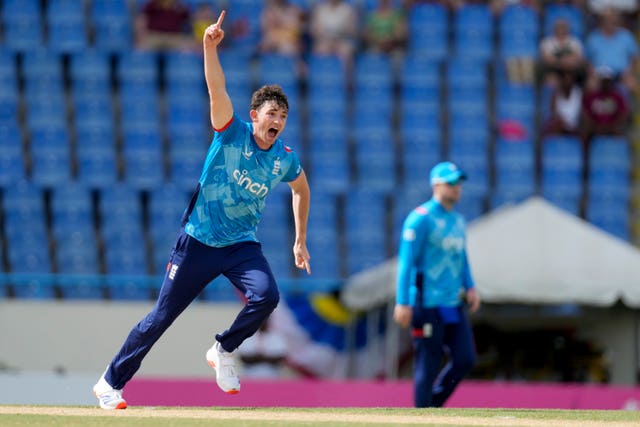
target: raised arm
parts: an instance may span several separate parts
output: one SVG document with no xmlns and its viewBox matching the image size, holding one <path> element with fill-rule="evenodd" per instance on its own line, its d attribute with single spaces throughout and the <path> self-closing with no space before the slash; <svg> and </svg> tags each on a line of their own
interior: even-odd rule
<svg viewBox="0 0 640 427">
<path fill-rule="evenodd" d="M 289 183 L 292 190 L 292 204 L 295 226 L 295 240 L 293 249 L 296 267 L 300 269 L 305 269 L 307 273 L 311 275 L 310 258 L 306 244 L 308 218 L 310 202 L 310 191 L 304 170 L 296 179 Z"/>
<path fill-rule="evenodd" d="M 224 32 L 222 25 L 226 12 L 223 10 L 219 16 L 217 22 L 209 26 L 205 31 L 203 39 L 204 59 L 204 70 L 210 103 L 210 115 L 211 123 L 214 129 L 221 129 L 228 124 L 233 116 L 233 109 L 231 101 L 226 90 L 225 77 L 218 56 L 218 46 L 224 37 Z"/>
</svg>

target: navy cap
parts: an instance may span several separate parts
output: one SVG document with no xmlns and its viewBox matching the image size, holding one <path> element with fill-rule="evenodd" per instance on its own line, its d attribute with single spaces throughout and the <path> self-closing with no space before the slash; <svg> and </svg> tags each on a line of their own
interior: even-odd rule
<svg viewBox="0 0 640 427">
<path fill-rule="evenodd" d="M 433 167 L 430 173 L 430 179 L 431 185 L 446 183 L 450 184 L 455 183 L 461 180 L 466 180 L 468 175 L 451 162 L 448 161 L 439 163 Z"/>
</svg>

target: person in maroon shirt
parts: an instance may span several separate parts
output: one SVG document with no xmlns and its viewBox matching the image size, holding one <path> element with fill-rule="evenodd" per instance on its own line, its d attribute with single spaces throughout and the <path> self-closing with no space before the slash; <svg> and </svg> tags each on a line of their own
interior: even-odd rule
<svg viewBox="0 0 640 427">
<path fill-rule="evenodd" d="M 190 10 L 187 5 L 178 0 L 148 0 L 141 8 L 139 13 L 136 18 L 136 44 L 138 48 L 146 50 L 187 50 L 194 49 L 195 45 L 193 39 L 190 34 Z"/>
<path fill-rule="evenodd" d="M 600 84 L 596 89 L 587 91 L 584 96 L 583 101 L 583 127 L 585 134 L 585 144 L 588 145 L 589 140 L 595 135 L 605 134 L 606 135 L 622 135 L 626 132 L 629 121 L 630 112 L 627 100 L 625 95 L 617 86 L 615 82 L 615 76 L 612 70 L 607 67 L 602 67 L 597 70 L 600 80 Z"/>
</svg>

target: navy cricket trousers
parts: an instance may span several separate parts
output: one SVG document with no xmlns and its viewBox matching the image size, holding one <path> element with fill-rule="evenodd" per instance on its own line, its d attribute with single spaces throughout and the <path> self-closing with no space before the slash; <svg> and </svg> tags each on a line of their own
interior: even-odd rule
<svg viewBox="0 0 640 427">
<path fill-rule="evenodd" d="M 234 286 L 246 296 L 247 302 L 228 330 L 215 336 L 226 351 L 233 351 L 247 338 L 255 333 L 279 303 L 279 292 L 273 274 L 262 252 L 260 243 L 254 242 L 243 242 L 221 248 L 214 248 L 201 243 L 181 230 L 171 253 L 169 263 L 157 301 L 152 310 L 132 329 L 121 348 L 109 365 L 105 374 L 106 381 L 116 389 L 122 389 L 138 370 L 144 358 L 151 348 L 174 321 L 214 278 L 222 274 L 228 278 Z"/>
<path fill-rule="evenodd" d="M 476 354 L 471 327 L 464 309 L 460 306 L 458 310 L 458 322 L 445 324 L 437 308 L 431 308 L 413 307 L 412 328 L 414 355 L 414 393 L 415 407 L 442 407 L 459 383 L 471 370 L 476 362 Z M 448 355 L 448 362 L 442 367 L 443 355 Z"/>
</svg>

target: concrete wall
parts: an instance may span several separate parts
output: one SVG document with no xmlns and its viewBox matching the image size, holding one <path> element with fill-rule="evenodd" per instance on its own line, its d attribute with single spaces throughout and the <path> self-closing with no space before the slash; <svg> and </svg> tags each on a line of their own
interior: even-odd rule
<svg viewBox="0 0 640 427">
<path fill-rule="evenodd" d="M 152 309 L 152 303 L 66 302 L 44 302 L 20 300 L 0 301 L 0 367 L 11 370 L 30 371 L 47 371 L 60 370 L 77 373 L 101 373 L 122 344 L 132 327 Z M 212 373 L 205 360 L 205 352 L 212 345 L 215 333 L 225 331 L 241 308 L 240 304 L 193 303 L 174 323 L 152 349 L 142 364 L 139 374 L 149 376 L 198 376 L 208 376 Z"/>
</svg>

